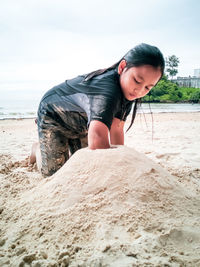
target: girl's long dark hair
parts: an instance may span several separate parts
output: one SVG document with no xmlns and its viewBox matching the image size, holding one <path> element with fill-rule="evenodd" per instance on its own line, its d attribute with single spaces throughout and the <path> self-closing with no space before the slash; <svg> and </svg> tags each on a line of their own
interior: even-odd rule
<svg viewBox="0 0 200 267">
<path fill-rule="evenodd" d="M 157 69 L 158 67 L 161 71 L 161 75 L 160 79 L 161 79 L 164 73 L 165 63 L 164 58 L 161 52 L 157 47 L 149 45 L 150 44 L 141 43 L 133 48 L 127 52 L 121 60 L 109 67 L 104 69 L 100 69 L 92 72 L 86 75 L 85 80 L 86 82 L 94 77 L 104 73 L 109 70 L 117 68 L 122 59 L 126 60 L 126 69 L 128 69 L 132 67 L 138 67 L 144 65 L 150 65 Z M 130 125 L 127 130 L 128 131 L 131 127 L 134 122 L 134 120 L 136 116 L 137 110 L 139 105 L 141 105 L 141 98 L 135 100 L 135 103 L 133 109 L 132 117 Z"/>
</svg>

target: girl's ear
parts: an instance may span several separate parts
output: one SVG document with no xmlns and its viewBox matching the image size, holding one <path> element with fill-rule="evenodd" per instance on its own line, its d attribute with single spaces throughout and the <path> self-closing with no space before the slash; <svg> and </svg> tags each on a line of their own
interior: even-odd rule
<svg viewBox="0 0 200 267">
<path fill-rule="evenodd" d="M 118 66 L 118 74 L 120 75 L 123 71 L 126 66 L 126 60 L 123 59 L 123 61 L 122 59 Z"/>
</svg>

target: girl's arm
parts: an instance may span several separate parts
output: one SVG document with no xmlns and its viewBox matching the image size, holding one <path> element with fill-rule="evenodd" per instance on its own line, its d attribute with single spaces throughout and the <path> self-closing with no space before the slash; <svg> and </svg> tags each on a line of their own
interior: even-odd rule
<svg viewBox="0 0 200 267">
<path fill-rule="evenodd" d="M 91 149 L 103 149 L 110 148 L 109 139 L 108 137 L 109 131 L 108 127 L 103 123 L 99 121 L 95 120 L 92 120 L 89 126 L 88 133 L 88 147 Z"/>
<path fill-rule="evenodd" d="M 124 126 L 125 122 L 117 118 L 114 118 L 111 126 L 110 133 L 110 140 L 112 145 L 124 145 Z"/>
</svg>

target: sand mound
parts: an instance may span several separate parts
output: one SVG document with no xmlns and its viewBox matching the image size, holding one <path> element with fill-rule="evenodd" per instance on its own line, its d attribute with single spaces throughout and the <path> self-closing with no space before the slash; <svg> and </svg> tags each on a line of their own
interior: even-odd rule
<svg viewBox="0 0 200 267">
<path fill-rule="evenodd" d="M 100 150 L 92 151 L 86 148 L 75 153 L 70 159 L 56 174 L 49 178 L 41 180 L 34 188 L 22 194 L 19 200 L 17 208 L 13 207 L 11 213 L 16 215 L 13 219 L 13 228 L 4 231 L 3 247 L 11 248 L 13 262 L 19 262 L 22 267 L 25 262 L 36 266 L 98 266 L 147 266 L 182 266 L 192 264 L 197 266 L 200 262 L 199 258 L 200 252 L 200 240 L 199 211 L 200 202 L 194 191 L 190 191 L 185 188 L 171 175 L 160 166 L 142 154 L 124 146 L 107 150 Z"/>
</svg>

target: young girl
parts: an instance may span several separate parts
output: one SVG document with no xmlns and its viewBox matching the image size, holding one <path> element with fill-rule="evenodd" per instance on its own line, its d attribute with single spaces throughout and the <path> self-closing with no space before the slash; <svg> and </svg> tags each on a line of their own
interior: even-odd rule
<svg viewBox="0 0 200 267">
<path fill-rule="evenodd" d="M 132 126 L 136 114 L 137 106 L 141 98 L 147 94 L 158 82 L 162 77 L 165 65 L 163 55 L 157 47 L 142 43 L 133 48 L 117 63 L 106 69 L 98 70 L 88 74 L 79 76 L 73 79 L 67 80 L 63 83 L 50 89 L 43 97 L 39 105 L 37 122 L 39 137 L 39 142 L 33 145 L 30 159 L 30 163 L 37 162 L 37 166 L 44 176 L 49 176 L 56 172 L 69 158 L 69 156 L 79 149 L 87 146 L 91 149 L 105 149 L 110 147 L 110 145 L 124 145 L 124 124 L 134 102 L 134 106 L 132 118 L 129 128 Z"/>
</svg>

